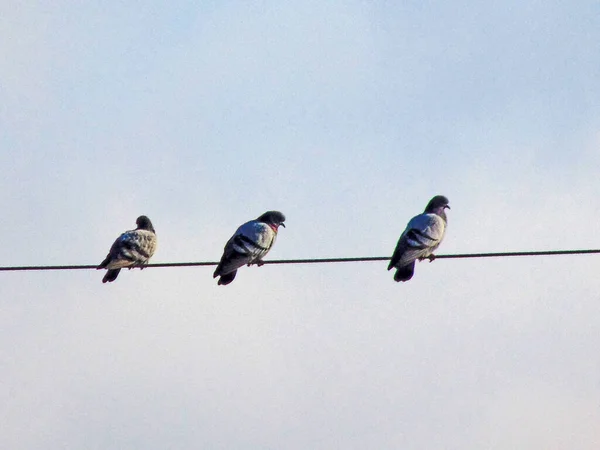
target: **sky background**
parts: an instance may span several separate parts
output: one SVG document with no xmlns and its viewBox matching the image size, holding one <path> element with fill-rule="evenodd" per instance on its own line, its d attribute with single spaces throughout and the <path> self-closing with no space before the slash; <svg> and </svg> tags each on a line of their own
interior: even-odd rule
<svg viewBox="0 0 600 450">
<path fill-rule="evenodd" d="M 439 253 L 598 248 L 600 205 L 600 9 L 598 2 L 579 0 L 478 2 L 460 1 L 239 1 L 23 2 L 0 0 L 0 265 L 98 264 L 120 232 L 133 228 L 138 215 L 151 217 L 160 241 L 153 262 L 216 260 L 236 227 L 270 209 L 283 211 L 287 225 L 267 259 L 390 255 L 405 225 L 436 193 L 450 197 L 449 226 Z M 447 260 L 420 263 L 411 282 L 395 284 L 385 262 L 243 268 L 230 286 L 217 286 L 210 267 L 124 271 L 115 283 L 103 286 L 99 271 L 5 272 L 0 274 L 0 449 L 325 449 L 600 449 L 600 267 L 598 255 L 509 259 Z"/>
</svg>

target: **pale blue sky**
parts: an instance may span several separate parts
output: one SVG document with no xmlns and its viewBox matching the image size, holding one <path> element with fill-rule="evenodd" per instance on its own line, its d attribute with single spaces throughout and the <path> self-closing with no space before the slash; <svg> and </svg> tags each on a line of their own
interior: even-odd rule
<svg viewBox="0 0 600 450">
<path fill-rule="evenodd" d="M 594 1 L 421 2 L 181 2 L 24 2 L 0 1 L 0 191 L 2 251 L 0 265 L 99 264 L 118 233 L 133 227 L 138 214 L 148 214 L 158 231 L 159 247 L 153 262 L 216 260 L 236 226 L 273 208 L 289 218 L 269 258 L 390 255 L 403 226 L 437 193 L 450 197 L 449 230 L 439 253 L 598 247 L 600 136 L 600 7 Z M 155 269 L 124 272 L 115 284 L 102 285 L 100 271 L 2 273 L 0 298 L 0 447 L 14 449 L 474 449 L 596 449 L 600 444 L 600 358 L 596 347 L 600 326 L 598 256 L 421 262 L 409 284 L 395 284 L 384 263 L 243 268 L 231 286 L 217 287 L 211 268 Z"/>
</svg>

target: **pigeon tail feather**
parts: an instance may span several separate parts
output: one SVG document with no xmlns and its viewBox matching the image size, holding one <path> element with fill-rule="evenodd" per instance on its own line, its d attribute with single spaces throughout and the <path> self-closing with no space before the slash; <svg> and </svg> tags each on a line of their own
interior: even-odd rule
<svg viewBox="0 0 600 450">
<path fill-rule="evenodd" d="M 413 262 L 405 266 L 399 267 L 394 275 L 394 280 L 397 282 L 404 282 L 409 280 L 413 277 L 414 273 L 415 266 L 415 262 L 413 260 Z"/>
<path fill-rule="evenodd" d="M 235 278 L 237 273 L 237 270 L 234 271 L 220 276 L 220 277 L 218 281 L 218 285 L 227 285 L 231 283 Z"/>
<path fill-rule="evenodd" d="M 214 278 L 230 273 L 247 264 L 252 263 L 252 258 L 247 255 L 238 252 L 234 250 L 227 254 L 223 256 L 217 267 L 214 272 L 213 277 Z"/>
<path fill-rule="evenodd" d="M 102 280 L 103 283 L 116 281 L 117 278 L 121 269 L 117 269 L 112 269 L 108 270 Z"/>
</svg>

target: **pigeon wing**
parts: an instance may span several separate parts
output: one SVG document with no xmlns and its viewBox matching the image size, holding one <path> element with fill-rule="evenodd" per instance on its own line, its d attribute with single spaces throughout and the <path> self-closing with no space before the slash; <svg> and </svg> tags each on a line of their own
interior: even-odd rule
<svg viewBox="0 0 600 450">
<path fill-rule="evenodd" d="M 445 222 L 441 217 L 435 214 L 422 214 L 411 219 L 401 236 L 398 242 L 388 268 L 389 271 L 392 267 L 402 267 L 418 259 L 431 255 L 440 244 L 443 238 L 445 229 Z"/>
<path fill-rule="evenodd" d="M 218 276 L 218 274 L 227 274 L 247 264 L 251 264 L 265 256 L 268 252 L 275 241 L 276 233 L 265 223 L 255 221 L 251 221 L 244 224 L 237 229 L 233 237 L 229 240 L 225 246 L 223 255 L 214 276 Z"/>
<path fill-rule="evenodd" d="M 276 237 L 276 232 L 268 225 L 262 222 L 254 221 L 250 221 L 238 228 L 234 237 L 234 246 L 238 252 L 249 256 L 252 262 L 260 259 L 268 253 L 275 241 Z"/>
<path fill-rule="evenodd" d="M 152 231 L 146 230 L 132 230 L 124 233 L 113 243 L 107 257 L 101 266 L 111 269 L 141 266 L 146 265 L 154 253 L 156 248 L 156 236 Z"/>
</svg>

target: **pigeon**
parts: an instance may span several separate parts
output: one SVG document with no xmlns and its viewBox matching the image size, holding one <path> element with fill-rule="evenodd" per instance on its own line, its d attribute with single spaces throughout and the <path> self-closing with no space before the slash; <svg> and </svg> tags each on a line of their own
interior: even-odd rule
<svg viewBox="0 0 600 450">
<path fill-rule="evenodd" d="M 102 280 L 103 283 L 115 281 L 121 269 L 126 267 L 130 269 L 136 267 L 143 269 L 156 250 L 157 242 L 156 234 L 152 224 L 149 218 L 142 215 L 136 219 L 137 229 L 126 231 L 117 238 L 111 247 L 107 257 L 96 269 L 108 269 Z"/>
<path fill-rule="evenodd" d="M 409 280 L 413 277 L 416 260 L 428 259 L 432 261 L 436 258 L 433 254 L 443 240 L 447 223 L 447 218 L 445 212 L 446 207 L 450 210 L 449 201 L 445 196 L 437 195 L 430 200 L 423 213 L 412 218 L 401 235 L 392 256 L 387 270 L 397 269 L 393 279 L 398 282 L 404 282 Z"/>
<path fill-rule="evenodd" d="M 256 219 L 245 223 L 238 228 L 235 233 L 228 241 L 225 246 L 223 255 L 213 275 L 213 278 L 220 277 L 218 281 L 218 285 L 226 285 L 232 282 L 235 278 L 237 269 L 245 265 L 257 264 L 260 267 L 263 263 L 262 258 L 267 254 L 272 247 L 276 239 L 279 226 L 285 227 L 285 217 L 280 211 L 267 211 Z"/>
</svg>

